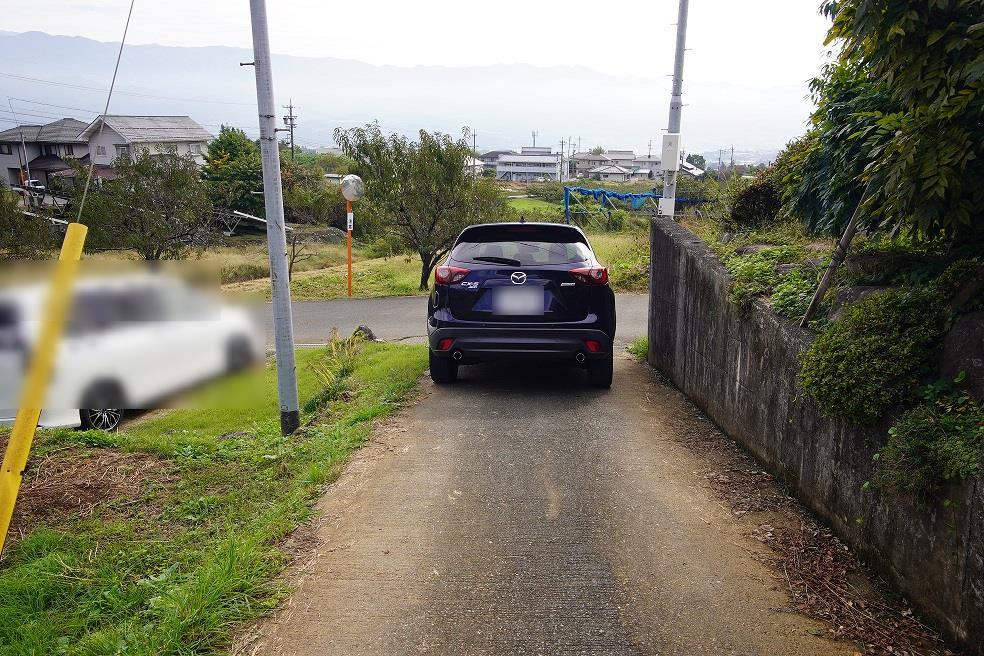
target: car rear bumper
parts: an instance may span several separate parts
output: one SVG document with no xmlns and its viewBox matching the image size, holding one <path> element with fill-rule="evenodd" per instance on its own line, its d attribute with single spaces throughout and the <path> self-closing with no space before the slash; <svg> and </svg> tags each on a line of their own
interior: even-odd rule
<svg viewBox="0 0 984 656">
<path fill-rule="evenodd" d="M 429 347 L 436 357 L 452 357 L 464 363 L 516 358 L 537 359 L 575 360 L 582 353 L 585 361 L 607 357 L 612 351 L 612 338 L 602 331 L 594 329 L 478 328 L 443 327 L 432 329 L 429 333 Z M 591 352 L 586 343 L 589 339 L 598 342 L 602 348 L 597 352 Z M 447 349 L 439 349 L 440 342 L 446 339 L 454 340 Z"/>
</svg>

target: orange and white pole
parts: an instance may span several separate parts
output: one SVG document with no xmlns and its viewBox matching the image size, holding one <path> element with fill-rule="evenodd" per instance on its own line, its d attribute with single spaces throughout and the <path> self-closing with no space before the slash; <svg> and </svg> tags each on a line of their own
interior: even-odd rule
<svg viewBox="0 0 984 656">
<path fill-rule="evenodd" d="M 343 197 L 346 201 L 347 223 L 347 256 L 348 278 L 348 297 L 352 298 L 353 288 L 352 257 L 352 233 L 354 225 L 353 202 L 358 200 L 363 196 L 365 188 L 364 183 L 360 177 L 353 174 L 344 176 L 341 182 L 341 192 Z"/>
<path fill-rule="evenodd" d="M 353 291 L 352 253 L 352 233 L 354 222 L 353 204 L 351 200 L 346 200 L 347 222 L 347 261 L 348 283 L 348 297 L 351 298 Z"/>
</svg>

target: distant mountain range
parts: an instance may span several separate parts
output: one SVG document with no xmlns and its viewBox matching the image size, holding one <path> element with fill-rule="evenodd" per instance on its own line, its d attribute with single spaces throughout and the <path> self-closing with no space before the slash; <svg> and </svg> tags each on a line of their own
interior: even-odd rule
<svg viewBox="0 0 984 656">
<path fill-rule="evenodd" d="M 579 67 L 540 67 L 513 64 L 476 67 L 432 66 L 377 66 L 354 60 L 274 55 L 274 73 L 278 105 L 293 100 L 298 118 L 297 139 L 309 147 L 332 144 L 332 130 L 378 120 L 384 129 L 413 135 L 419 128 L 457 134 L 465 124 L 475 127 L 479 149 L 513 148 L 530 143 L 532 130 L 538 131 L 537 145 L 559 145 L 559 140 L 573 137 L 585 149 L 599 145 L 611 148 L 632 148 L 644 154 L 651 138 L 655 153 L 667 113 L 670 82 L 626 76 L 614 76 Z M 150 45 L 126 46 L 111 108 L 114 114 L 189 114 L 214 133 L 222 123 L 240 126 L 255 135 L 256 115 L 253 69 L 239 64 L 253 60 L 251 50 L 216 46 L 191 48 Z M 119 44 L 33 32 L 18 34 L 0 31 L 0 88 L 14 109 L 0 106 L 1 126 L 10 126 L 13 119 L 41 123 L 68 115 L 85 120 L 102 110 Z M 722 147 L 773 152 L 802 131 L 811 107 L 804 87 L 753 88 L 727 84 L 705 85 L 685 83 L 684 144 L 686 151 L 713 151 Z"/>
</svg>

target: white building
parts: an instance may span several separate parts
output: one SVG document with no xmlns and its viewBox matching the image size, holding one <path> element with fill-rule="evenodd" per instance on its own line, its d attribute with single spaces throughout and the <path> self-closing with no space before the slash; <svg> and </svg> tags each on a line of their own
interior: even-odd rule
<svg viewBox="0 0 984 656">
<path fill-rule="evenodd" d="M 511 150 L 492 150 L 480 155 L 479 158 L 483 163 L 485 170 L 495 170 L 498 160 L 501 155 L 516 155 L 515 151 Z"/>
<path fill-rule="evenodd" d="M 96 166 L 108 166 L 121 154 L 131 154 L 145 149 L 153 153 L 163 153 L 173 149 L 180 156 L 190 154 L 199 165 L 204 164 L 204 155 L 207 143 L 215 138 L 189 116 L 130 116 L 108 115 L 98 117 L 83 130 L 79 136 L 88 143 L 90 156 Z M 100 131 L 102 125 L 106 126 Z"/>
<path fill-rule="evenodd" d="M 496 161 L 496 179 L 521 182 L 556 181 L 561 180 L 561 174 L 564 161 L 562 153 L 552 153 L 550 147 L 523 147 L 520 154 L 500 154 Z"/>
<path fill-rule="evenodd" d="M 88 143 L 78 137 L 86 123 L 70 118 L 65 118 L 43 125 L 22 125 L 0 132 L 0 170 L 7 185 L 22 185 L 28 178 L 38 180 L 47 187 L 50 183 L 49 176 L 60 171 L 70 169 L 69 160 L 78 160 L 84 163 L 88 161 Z"/>
<path fill-rule="evenodd" d="M 619 182 L 626 182 L 630 180 L 632 176 L 632 171 L 624 167 L 612 164 L 608 164 L 589 170 L 588 177 L 595 180 Z"/>
</svg>

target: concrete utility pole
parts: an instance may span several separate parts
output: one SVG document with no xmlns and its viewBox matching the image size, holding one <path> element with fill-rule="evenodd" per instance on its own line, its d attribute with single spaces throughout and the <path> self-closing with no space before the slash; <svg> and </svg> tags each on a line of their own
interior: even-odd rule
<svg viewBox="0 0 984 656">
<path fill-rule="evenodd" d="M 687 21 L 689 5 L 689 0 L 680 0 L 678 16 L 674 68 L 667 135 L 679 135 L 681 126 L 683 73 L 686 44 Z M 669 162 L 663 161 L 664 171 L 663 206 L 665 213 L 661 211 L 662 216 L 673 215 L 675 202 L 677 171 L 679 167 L 679 162 Z M 666 148 L 664 147 L 664 159 L 666 159 Z"/>
<path fill-rule="evenodd" d="M 472 142 L 472 158 L 471 167 L 473 171 L 473 177 L 478 177 L 478 169 L 474 166 L 474 162 L 477 158 L 477 132 L 471 130 Z"/>
<path fill-rule="evenodd" d="M 564 172 L 563 172 L 565 156 L 565 147 L 567 143 L 563 138 L 560 142 L 561 149 L 560 152 L 560 181 L 562 182 L 564 178 Z"/>
<path fill-rule="evenodd" d="M 272 296 L 274 330 L 281 429 L 283 435 L 292 434 L 299 426 L 299 407 L 292 321 L 279 149 L 277 139 L 276 118 L 266 6 L 265 0 L 250 0 L 260 138 Z"/>
<path fill-rule="evenodd" d="M 291 158 L 293 162 L 296 158 L 295 149 L 294 131 L 296 126 L 296 115 L 293 114 L 294 108 L 291 98 L 288 106 L 283 106 L 289 110 L 289 114 L 283 118 L 284 122 L 289 132 L 291 152 Z"/>
</svg>

